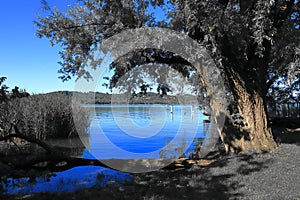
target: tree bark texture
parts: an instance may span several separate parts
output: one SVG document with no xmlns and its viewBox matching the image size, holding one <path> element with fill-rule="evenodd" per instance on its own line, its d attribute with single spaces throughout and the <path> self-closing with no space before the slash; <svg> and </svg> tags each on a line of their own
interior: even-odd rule
<svg viewBox="0 0 300 200">
<path fill-rule="evenodd" d="M 278 148 L 273 138 L 272 133 L 268 120 L 263 97 L 259 94 L 258 90 L 247 90 L 245 82 L 236 74 L 231 77 L 232 80 L 230 81 L 232 89 L 234 90 L 236 107 L 237 110 L 240 115 L 238 122 L 234 119 L 232 119 L 232 115 L 228 115 L 222 132 L 221 137 L 223 141 L 227 152 L 236 152 L 255 151 L 259 152 L 272 151 Z"/>
</svg>

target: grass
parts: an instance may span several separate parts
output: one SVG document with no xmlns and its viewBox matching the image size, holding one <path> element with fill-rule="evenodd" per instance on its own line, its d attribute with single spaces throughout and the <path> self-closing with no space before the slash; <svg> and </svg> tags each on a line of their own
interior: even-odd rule
<svg viewBox="0 0 300 200">
<path fill-rule="evenodd" d="M 31 136 L 37 139 L 58 138 L 64 138 L 76 136 L 80 133 L 86 133 L 89 125 L 89 112 L 78 102 L 73 102 L 71 97 L 69 97 L 63 94 L 53 93 L 55 94 L 46 94 L 34 95 L 24 98 L 11 99 L 10 101 L 0 103 L 0 135 L 4 132 L 10 132 L 10 124 L 12 123 L 17 125 L 19 129 L 23 134 Z"/>
</svg>

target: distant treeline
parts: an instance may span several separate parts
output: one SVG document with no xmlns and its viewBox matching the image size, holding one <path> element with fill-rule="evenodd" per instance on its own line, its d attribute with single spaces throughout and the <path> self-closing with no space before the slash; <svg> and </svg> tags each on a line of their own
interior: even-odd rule
<svg viewBox="0 0 300 200">
<path fill-rule="evenodd" d="M 72 97 L 83 104 L 109 104 L 113 103 L 120 104 L 128 104 L 126 103 L 133 104 L 191 104 L 198 100 L 196 96 L 190 95 L 172 96 L 174 95 L 165 95 L 163 96 L 155 93 L 149 92 L 146 94 L 112 94 L 96 92 L 85 92 L 87 93 L 82 92 L 60 91 L 58 92 L 54 92 L 51 94 L 63 94 L 69 97 Z"/>
</svg>

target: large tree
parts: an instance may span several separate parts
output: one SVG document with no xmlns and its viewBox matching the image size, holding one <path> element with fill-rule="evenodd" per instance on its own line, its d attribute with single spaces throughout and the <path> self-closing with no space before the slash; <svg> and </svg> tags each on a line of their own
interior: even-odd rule
<svg viewBox="0 0 300 200">
<path fill-rule="evenodd" d="M 64 13 L 56 9 L 52 10 L 44 1 L 44 8 L 50 13 L 45 17 L 39 16 L 36 24 L 38 28 L 37 36 L 50 38 L 51 44 L 60 44 L 63 48 L 60 53 L 62 58 L 61 79 L 67 80 L 74 76 L 90 78 L 90 74 L 85 68 L 86 60 L 92 60 L 96 68 L 98 63 L 90 58 L 91 52 L 105 40 L 125 30 L 146 26 L 151 27 L 164 27 L 186 34 L 208 50 L 225 79 L 227 88 L 231 93 L 230 106 L 226 114 L 227 119 L 221 137 L 227 151 L 235 152 L 251 150 L 262 151 L 272 151 L 278 147 L 273 139 L 266 111 L 266 98 L 270 93 L 279 80 L 285 80 L 291 83 L 299 84 L 299 57 L 300 53 L 299 40 L 299 10 L 300 4 L 298 0 L 191 0 L 177 0 L 90 0 L 80 1 Z M 119 78 L 134 67 L 149 63 L 166 64 L 181 72 L 187 78 L 196 67 L 175 53 L 159 49 L 140 49 L 116 59 L 110 66 L 115 72 L 110 82 L 110 86 L 114 87 Z M 165 11 L 166 19 L 158 22 L 149 11 L 154 9 L 159 6 Z M 237 113 L 244 123 L 235 123 L 233 118 Z"/>
</svg>

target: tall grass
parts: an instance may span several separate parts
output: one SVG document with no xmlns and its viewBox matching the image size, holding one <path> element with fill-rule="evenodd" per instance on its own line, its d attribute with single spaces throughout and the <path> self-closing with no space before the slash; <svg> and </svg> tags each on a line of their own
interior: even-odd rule
<svg viewBox="0 0 300 200">
<path fill-rule="evenodd" d="M 53 93 L 47 94 L 34 95 L 24 98 L 11 99 L 7 102 L 2 102 L 0 105 L 0 127 L 8 133 L 10 127 L 10 123 L 14 123 L 23 134 L 39 139 L 56 138 L 62 138 L 78 136 L 78 134 L 87 133 L 87 129 L 89 125 L 89 114 L 88 110 L 82 107 L 80 103 L 73 102 L 73 110 L 72 107 L 72 98 L 65 95 L 66 94 Z"/>
</svg>

